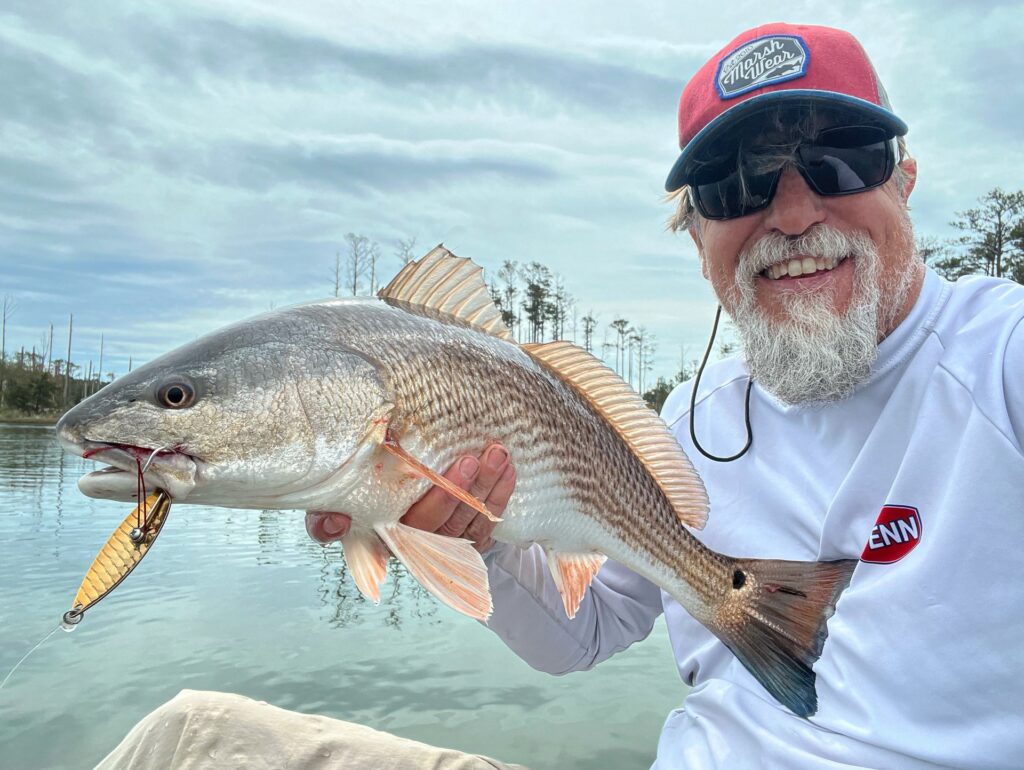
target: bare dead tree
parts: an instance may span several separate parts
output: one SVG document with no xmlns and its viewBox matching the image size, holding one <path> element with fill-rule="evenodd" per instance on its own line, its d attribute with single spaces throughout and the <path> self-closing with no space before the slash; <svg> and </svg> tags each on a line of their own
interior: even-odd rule
<svg viewBox="0 0 1024 770">
<path fill-rule="evenodd" d="M 521 332 L 516 311 L 516 297 L 519 291 L 517 284 L 519 277 L 518 263 L 511 260 L 505 260 L 499 270 L 497 275 L 504 285 L 501 291 L 501 300 L 499 304 L 503 321 L 515 338 L 521 341 L 521 337 L 515 335 Z"/>
<path fill-rule="evenodd" d="M 336 250 L 333 271 L 334 297 L 339 297 L 341 288 L 343 275 L 344 275 L 342 259 L 340 251 Z"/>
<path fill-rule="evenodd" d="M 588 352 L 593 352 L 593 335 L 598 323 L 598 321 L 591 310 L 587 315 L 582 318 L 584 342 L 584 349 Z"/>
<path fill-rule="evenodd" d="M 348 244 L 349 250 L 346 258 L 345 269 L 346 288 L 350 290 L 352 296 L 357 296 L 362 282 L 370 268 L 371 260 L 371 240 L 363 235 L 349 232 L 345 235 L 345 239 Z"/>
<path fill-rule="evenodd" d="M 407 264 L 416 258 L 415 249 L 416 239 L 414 235 L 406 239 L 398 239 L 396 244 L 395 257 L 400 261 L 403 266 Z"/>
<path fill-rule="evenodd" d="M 65 372 L 62 404 L 66 406 L 68 398 L 72 366 L 71 357 L 72 342 L 73 320 L 73 314 L 69 314 L 68 345 L 67 355 L 65 363 Z"/>
<path fill-rule="evenodd" d="M 565 339 L 565 325 L 574 300 L 565 288 L 562 277 L 557 274 L 553 274 L 553 289 L 550 295 L 551 299 L 548 303 L 547 313 L 552 325 L 552 339 Z"/>
<path fill-rule="evenodd" d="M 49 325 L 49 334 L 46 349 L 47 350 L 44 365 L 44 370 L 49 371 L 52 364 L 53 329 L 52 321 Z"/>
<path fill-rule="evenodd" d="M 636 369 L 637 391 L 642 394 L 645 386 L 645 373 L 651 369 L 651 359 L 654 349 L 653 336 L 643 325 L 632 330 L 631 341 L 635 348 L 636 356 Z"/>
<path fill-rule="evenodd" d="M 629 321 L 623 318 L 613 320 L 611 327 L 617 332 L 618 338 L 616 346 L 616 370 L 621 376 L 624 374 L 625 362 L 625 357 L 626 337 L 630 330 Z"/>
<path fill-rule="evenodd" d="M 376 274 L 376 266 L 380 256 L 380 250 L 379 245 L 375 242 L 371 241 L 368 250 L 368 256 L 370 271 L 370 295 L 375 296 L 378 288 Z"/>
<path fill-rule="evenodd" d="M 97 389 L 102 386 L 102 373 L 103 367 L 104 345 L 104 336 L 101 332 L 98 369 L 96 370 L 97 376 Z"/>
<path fill-rule="evenodd" d="M 6 388 L 6 327 L 8 319 L 12 316 L 15 310 L 15 301 L 11 296 L 5 294 L 0 307 L 0 407 L 2 407 L 4 402 L 4 395 Z"/>
</svg>

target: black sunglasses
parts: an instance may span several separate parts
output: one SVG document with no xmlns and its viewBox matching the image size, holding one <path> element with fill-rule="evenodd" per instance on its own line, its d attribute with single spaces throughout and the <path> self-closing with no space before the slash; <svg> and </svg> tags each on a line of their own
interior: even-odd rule
<svg viewBox="0 0 1024 770">
<path fill-rule="evenodd" d="M 797 148 L 795 166 L 812 190 L 823 196 L 838 196 L 858 193 L 883 185 L 890 177 L 896 164 L 891 132 L 876 126 L 845 126 L 822 130 L 813 141 L 802 142 Z M 748 157 L 737 161 L 707 164 L 697 169 L 689 182 L 696 208 L 704 218 L 718 220 L 732 219 L 764 209 L 772 202 L 783 167 L 766 172 L 756 171 L 756 153 L 750 153 Z"/>
</svg>

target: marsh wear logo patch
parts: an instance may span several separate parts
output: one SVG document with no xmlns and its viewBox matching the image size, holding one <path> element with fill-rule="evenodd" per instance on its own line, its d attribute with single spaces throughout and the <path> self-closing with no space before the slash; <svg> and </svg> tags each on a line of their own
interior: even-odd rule
<svg viewBox="0 0 1024 770">
<path fill-rule="evenodd" d="M 789 35 L 773 35 L 759 38 L 743 45 L 729 54 L 720 62 L 715 81 L 721 99 L 729 99 L 758 88 L 804 76 L 809 62 L 809 50 L 801 37 Z"/>
<path fill-rule="evenodd" d="M 918 511 L 915 507 L 896 505 L 887 505 L 882 508 L 875 524 L 871 531 L 860 561 L 878 564 L 891 564 L 901 559 L 917 546 L 922 536 L 922 522 Z"/>
</svg>

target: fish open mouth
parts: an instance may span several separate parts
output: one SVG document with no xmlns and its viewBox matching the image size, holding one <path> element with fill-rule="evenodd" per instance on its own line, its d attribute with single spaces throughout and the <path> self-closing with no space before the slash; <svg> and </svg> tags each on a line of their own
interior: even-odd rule
<svg viewBox="0 0 1024 770">
<path fill-rule="evenodd" d="M 100 460 L 112 466 L 106 472 L 119 470 L 133 473 L 137 471 L 136 463 L 153 463 L 177 456 L 183 456 L 194 461 L 196 458 L 182 451 L 180 446 L 168 447 L 145 447 L 128 444 L 101 442 L 86 440 L 80 448 L 80 455 L 85 459 L 92 459 L 99 455 L 103 455 Z"/>
<path fill-rule="evenodd" d="M 173 498 L 183 498 L 195 484 L 196 472 L 201 461 L 195 456 L 183 451 L 180 446 L 156 447 L 146 447 L 129 444 L 84 440 L 74 445 L 73 451 L 86 459 L 92 459 L 106 463 L 107 467 L 88 473 L 79 479 L 78 486 L 83 493 L 94 498 L 128 501 L 138 499 L 139 493 L 163 488 Z M 141 485 L 139 477 L 140 471 L 144 471 Z"/>
</svg>

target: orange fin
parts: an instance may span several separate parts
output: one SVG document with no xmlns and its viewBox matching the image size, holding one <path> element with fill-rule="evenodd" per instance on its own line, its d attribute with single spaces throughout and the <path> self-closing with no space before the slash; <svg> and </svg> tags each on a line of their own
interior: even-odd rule
<svg viewBox="0 0 1024 770">
<path fill-rule="evenodd" d="M 641 461 L 663 492 L 683 524 L 698 529 L 704 528 L 708 516 L 709 500 L 702 481 L 678 442 L 661 418 L 650 409 L 639 395 L 600 359 L 568 342 L 555 341 L 550 343 L 526 344 L 521 346 L 528 354 L 563 381 L 571 385 L 610 425 Z"/>
<path fill-rule="evenodd" d="M 490 335 L 512 342 L 514 338 L 502 319 L 501 311 L 496 306 L 483 276 L 483 270 L 468 259 L 457 257 L 440 244 L 419 260 L 408 263 L 392 281 L 377 294 L 381 299 L 408 312 L 460 325 L 468 325 Z"/>
<path fill-rule="evenodd" d="M 478 620 L 486 620 L 490 615 L 492 607 L 486 566 L 482 558 L 469 541 L 428 532 L 398 523 L 378 525 L 375 529 L 385 543 L 421 585 L 449 607 Z"/>
<path fill-rule="evenodd" d="M 352 577 L 363 596 L 378 604 L 380 600 L 380 587 L 386 576 L 389 554 L 385 545 L 375 531 L 352 528 L 341 540 L 345 559 Z"/>
<path fill-rule="evenodd" d="M 566 613 L 569 618 L 574 618 L 585 593 L 597 572 L 606 560 L 606 556 L 598 553 L 559 553 L 548 549 L 546 553 L 549 568 L 562 598 Z"/>
<path fill-rule="evenodd" d="M 484 503 L 468 492 L 429 468 L 407 452 L 395 441 L 388 439 L 382 443 L 383 448 L 402 460 L 420 475 L 449 494 L 485 516 L 492 522 L 498 522 L 502 520 L 490 512 Z"/>
</svg>

